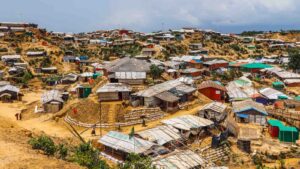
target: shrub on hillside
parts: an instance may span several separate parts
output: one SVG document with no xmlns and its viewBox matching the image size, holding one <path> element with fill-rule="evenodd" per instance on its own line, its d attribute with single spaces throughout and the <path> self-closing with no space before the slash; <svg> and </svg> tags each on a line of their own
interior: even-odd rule
<svg viewBox="0 0 300 169">
<path fill-rule="evenodd" d="M 31 138 L 29 141 L 29 143 L 32 147 L 34 149 L 42 150 L 45 154 L 49 156 L 50 155 L 54 155 L 56 151 L 56 147 L 53 141 L 50 137 L 46 136 L 42 136 L 44 135 L 40 136 L 36 138 Z"/>
<path fill-rule="evenodd" d="M 60 159 L 64 159 L 62 160 L 66 159 L 66 158 L 68 154 L 68 148 L 63 144 L 59 144 L 58 148 L 57 149 L 58 154 Z"/>
<path fill-rule="evenodd" d="M 89 169 L 108 169 L 109 167 L 106 163 L 106 162 L 100 159 L 99 156 L 99 151 L 94 149 L 91 145 L 90 143 L 82 143 L 77 147 L 73 156 L 73 161 L 79 164 L 79 165 L 87 167 Z"/>
</svg>

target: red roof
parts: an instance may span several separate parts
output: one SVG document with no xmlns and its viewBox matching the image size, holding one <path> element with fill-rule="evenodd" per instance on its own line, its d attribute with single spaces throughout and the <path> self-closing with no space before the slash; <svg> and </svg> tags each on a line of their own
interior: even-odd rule
<svg viewBox="0 0 300 169">
<path fill-rule="evenodd" d="M 210 80 L 208 81 L 206 81 L 202 82 L 199 86 L 198 84 L 198 89 L 211 88 L 213 88 L 218 89 L 223 91 L 227 91 L 225 87 L 214 82 Z"/>
</svg>

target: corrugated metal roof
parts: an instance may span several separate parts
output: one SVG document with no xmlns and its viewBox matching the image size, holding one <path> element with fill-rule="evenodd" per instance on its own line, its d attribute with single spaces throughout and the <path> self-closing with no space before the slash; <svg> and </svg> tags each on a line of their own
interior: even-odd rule
<svg viewBox="0 0 300 169">
<path fill-rule="evenodd" d="M 235 84 L 237 83 L 231 82 L 226 86 L 227 92 L 227 93 L 229 96 L 230 100 L 243 100 L 249 98 L 247 94 L 240 88 L 239 89 L 238 85 Z"/>
<path fill-rule="evenodd" d="M 215 60 L 204 62 L 205 65 L 209 65 L 218 64 L 229 63 L 227 61 L 223 60 L 219 60 L 215 59 Z"/>
<path fill-rule="evenodd" d="M 1 87 L 0 88 L 0 92 L 6 91 L 6 90 L 15 92 L 19 93 L 20 91 L 20 89 L 12 85 L 8 84 L 6 85 L 5 85 Z"/>
<path fill-rule="evenodd" d="M 28 55 L 42 55 L 46 53 L 43 51 L 29 51 L 25 54 Z"/>
<path fill-rule="evenodd" d="M 152 97 L 156 95 L 165 91 L 166 91 L 183 84 L 178 80 L 169 80 L 171 81 L 167 81 L 163 83 L 155 85 L 156 86 L 152 86 L 147 89 L 140 91 L 134 94 L 135 95 L 143 97 Z"/>
<path fill-rule="evenodd" d="M 226 110 L 227 106 L 227 105 L 224 104 L 219 102 L 213 102 L 209 103 L 204 106 L 199 110 L 209 110 L 207 109 L 213 110 L 213 111 L 222 113 Z"/>
<path fill-rule="evenodd" d="M 189 68 L 182 70 L 182 73 L 189 73 L 202 72 L 203 70 L 202 69 L 192 68 Z"/>
<path fill-rule="evenodd" d="M 300 79 L 300 74 L 295 73 L 286 71 L 277 71 L 273 73 L 282 79 Z"/>
<path fill-rule="evenodd" d="M 96 92 L 97 93 L 113 92 L 130 92 L 132 90 L 131 87 L 125 84 L 121 83 L 108 83 L 98 89 Z"/>
<path fill-rule="evenodd" d="M 202 168 L 207 162 L 207 161 L 197 154 L 190 150 L 185 150 L 183 151 L 175 152 L 164 157 L 161 157 L 155 160 L 153 160 L 152 164 L 158 169 L 183 169 Z"/>
<path fill-rule="evenodd" d="M 91 72 L 85 72 L 79 75 L 82 77 L 92 77 L 93 75 L 93 73 Z"/>
<path fill-rule="evenodd" d="M 6 85 L 10 85 L 10 82 L 8 81 L 0 81 L 0 87 L 2 87 Z M 0 70 L 0 72 L 1 72 L 1 71 Z"/>
<path fill-rule="evenodd" d="M 157 127 L 142 131 L 136 133 L 144 139 L 149 141 L 158 143 L 159 145 L 163 145 L 171 141 L 177 140 L 181 138 L 179 131 L 173 127 L 171 126 L 164 125 L 160 126 L 157 126 Z"/>
<path fill-rule="evenodd" d="M 199 86 L 198 84 L 198 89 L 202 89 L 211 87 L 217 89 L 224 91 L 226 91 L 226 88 L 224 86 L 220 85 L 213 81 L 209 80 L 207 81 L 205 81 L 200 84 Z"/>
<path fill-rule="evenodd" d="M 146 151 L 151 148 L 155 144 L 149 141 L 144 140 L 136 137 L 130 137 L 129 135 L 114 131 L 111 131 L 105 135 L 98 140 L 98 142 L 104 145 L 113 149 L 118 150 L 129 153 L 138 153 L 136 154 L 142 153 Z"/>
<path fill-rule="evenodd" d="M 187 77 L 183 76 L 178 79 L 178 80 L 183 83 L 188 84 L 190 85 L 194 83 L 194 81 L 191 77 Z"/>
<path fill-rule="evenodd" d="M 63 80 L 67 80 L 76 81 L 78 77 L 78 75 L 73 73 L 70 73 L 66 75 L 61 79 Z"/>
<path fill-rule="evenodd" d="M 245 101 L 232 102 L 233 112 L 236 113 L 241 113 L 245 111 L 253 109 L 265 115 L 269 115 L 268 114 L 265 109 L 263 104 L 255 102 L 251 100 L 243 100 Z"/>
<path fill-rule="evenodd" d="M 44 70 L 57 70 L 57 68 L 53 66 L 54 67 L 44 67 L 40 69 Z"/>
<path fill-rule="evenodd" d="M 202 56 L 197 56 L 183 55 L 185 56 L 177 57 L 172 57 L 171 59 L 174 61 L 185 62 L 189 62 L 193 60 L 200 60 L 204 57 Z"/>
<path fill-rule="evenodd" d="M 105 68 L 109 71 L 107 72 L 149 72 L 151 64 L 144 60 L 140 60 L 135 58 L 125 57 L 126 58 L 119 59 L 112 62 L 106 65 L 105 64 Z"/>
<path fill-rule="evenodd" d="M 265 88 L 260 90 L 259 89 L 259 93 L 261 93 L 261 94 L 269 99 L 273 100 L 277 100 L 279 96 L 280 98 L 280 96 L 287 97 L 289 100 L 290 98 L 290 97 L 279 91 L 272 88 Z"/>
<path fill-rule="evenodd" d="M 9 59 L 19 59 L 22 57 L 19 55 L 4 55 L 2 56 L 1 57 L 2 61 Z"/>
<path fill-rule="evenodd" d="M 183 84 L 181 85 L 180 85 L 176 87 L 175 86 L 175 90 L 185 93 L 191 93 L 195 91 L 197 89 Z"/>
<path fill-rule="evenodd" d="M 261 94 L 259 94 L 259 93 L 255 88 L 251 87 L 243 87 L 242 89 L 244 93 L 246 93 L 249 98 L 253 98 Z"/>
<path fill-rule="evenodd" d="M 285 80 L 284 81 L 285 84 L 300 83 L 300 79 L 287 79 Z"/>
<path fill-rule="evenodd" d="M 179 100 L 180 99 L 173 94 L 167 91 L 163 91 L 165 92 L 160 93 L 154 96 L 164 101 L 169 102 L 175 102 Z"/>
<path fill-rule="evenodd" d="M 115 78 L 118 79 L 146 79 L 146 72 L 115 72 Z"/>
<path fill-rule="evenodd" d="M 170 125 L 178 129 L 186 130 L 189 131 L 189 130 L 199 128 L 208 126 L 213 124 L 214 123 L 210 120 L 202 118 L 197 116 L 189 115 L 183 115 L 178 117 L 162 121 L 163 124 Z"/>
<path fill-rule="evenodd" d="M 56 90 L 50 90 L 43 94 L 41 100 L 42 98 L 42 103 L 44 104 L 49 102 L 52 101 L 57 101 L 62 103 L 64 102 L 62 98 L 62 93 L 60 91 Z"/>
<path fill-rule="evenodd" d="M 244 76 L 243 76 L 238 79 L 234 81 L 238 87 L 252 86 L 252 81 L 246 77 Z"/>
</svg>

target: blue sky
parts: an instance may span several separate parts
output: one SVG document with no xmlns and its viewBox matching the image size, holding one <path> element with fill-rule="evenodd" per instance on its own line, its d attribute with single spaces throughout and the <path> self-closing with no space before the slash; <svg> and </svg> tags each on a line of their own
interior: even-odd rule
<svg viewBox="0 0 300 169">
<path fill-rule="evenodd" d="M 0 0 L 1 7 L 0 14 L 0 21 L 20 21 L 36 23 L 47 30 L 69 32 L 81 32 L 115 28 L 126 28 L 146 32 L 172 28 L 180 28 L 184 26 L 191 26 L 201 28 L 212 29 L 223 32 L 239 32 L 245 30 L 267 30 L 296 29 L 300 28 L 300 0 Z"/>
</svg>

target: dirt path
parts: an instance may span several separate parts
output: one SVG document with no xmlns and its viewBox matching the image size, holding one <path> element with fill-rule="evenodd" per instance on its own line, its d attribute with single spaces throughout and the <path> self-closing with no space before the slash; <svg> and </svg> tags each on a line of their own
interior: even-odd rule
<svg viewBox="0 0 300 169">
<path fill-rule="evenodd" d="M 0 113 L 0 117 L 2 117 L 8 119 L 12 122 L 16 122 L 19 126 L 23 128 L 34 132 L 35 131 L 43 132 L 47 134 L 48 135 L 52 136 L 65 138 L 66 137 L 72 137 L 72 136 L 68 130 L 64 127 L 63 123 L 59 122 L 56 122 L 52 120 L 48 120 L 50 119 L 52 115 L 50 114 L 46 114 L 39 117 L 26 120 L 17 121 L 15 115 L 16 113 L 20 113 L 23 108 L 26 108 L 26 104 L 27 105 L 40 100 L 42 92 L 29 92 L 25 94 L 25 95 L 22 102 L 6 103 L 0 103 L 1 110 Z"/>
<path fill-rule="evenodd" d="M 118 113 L 119 113 L 118 106 L 119 106 L 123 103 L 121 102 L 103 102 L 100 104 L 105 105 L 109 105 L 108 115 L 108 119 L 107 123 L 110 124 L 115 125 Z M 114 127 L 112 127 L 108 129 L 106 130 L 113 130 L 117 129 Z"/>
</svg>

